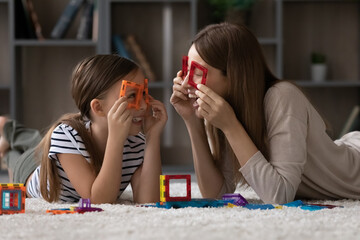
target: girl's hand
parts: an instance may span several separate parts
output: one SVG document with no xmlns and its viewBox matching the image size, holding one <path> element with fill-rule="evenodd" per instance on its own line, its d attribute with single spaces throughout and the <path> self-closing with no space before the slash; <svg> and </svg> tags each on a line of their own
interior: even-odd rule
<svg viewBox="0 0 360 240">
<path fill-rule="evenodd" d="M 126 97 L 122 97 L 118 99 L 117 99 L 114 104 L 109 111 L 107 115 L 108 127 L 109 135 L 114 133 L 116 137 L 117 135 L 121 141 L 125 141 L 125 140 L 128 136 L 133 117 L 130 110 L 128 109 L 127 108 L 128 104 L 127 99 Z"/>
<path fill-rule="evenodd" d="M 181 76 L 182 76 L 182 71 L 179 71 L 176 78 L 174 78 L 173 83 L 173 92 L 171 96 L 170 101 L 173 106 L 177 112 L 184 120 L 188 120 L 191 116 L 195 117 L 195 111 L 193 107 L 194 100 L 188 98 L 188 91 L 186 87 L 188 76 L 183 80 Z"/>
<path fill-rule="evenodd" d="M 146 113 L 144 127 L 144 131 L 146 135 L 153 134 L 157 134 L 160 136 L 161 133 L 164 128 L 168 118 L 167 113 L 165 107 L 163 103 L 159 101 L 154 99 L 153 97 L 149 95 L 149 106 Z"/>
<path fill-rule="evenodd" d="M 221 129 L 224 132 L 233 123 L 236 116 L 232 108 L 229 103 L 224 100 L 224 99 L 209 88 L 202 84 L 197 84 L 198 90 L 194 92 L 198 97 L 197 102 L 199 105 L 198 111 L 201 115 L 205 119 L 211 124 L 217 128 Z"/>
</svg>

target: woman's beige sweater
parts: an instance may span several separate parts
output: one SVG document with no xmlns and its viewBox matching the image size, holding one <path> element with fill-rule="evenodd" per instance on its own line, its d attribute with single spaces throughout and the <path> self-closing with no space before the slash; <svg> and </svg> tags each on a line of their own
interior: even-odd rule
<svg viewBox="0 0 360 240">
<path fill-rule="evenodd" d="M 265 115 L 269 141 L 270 153 L 269 159 L 265 159 L 261 152 L 257 152 L 246 164 L 239 169 L 248 183 L 265 203 L 275 203 L 280 204 L 292 201 L 296 199 L 339 199 L 343 198 L 360 199 L 360 132 L 348 133 L 339 140 L 333 141 L 326 132 L 326 127 L 322 118 L 305 96 L 297 87 L 288 82 L 281 82 L 276 84 L 267 91 L 264 101 Z M 223 190 L 229 188 L 224 186 Z M 230 186 L 227 182 L 225 185 Z"/>
</svg>

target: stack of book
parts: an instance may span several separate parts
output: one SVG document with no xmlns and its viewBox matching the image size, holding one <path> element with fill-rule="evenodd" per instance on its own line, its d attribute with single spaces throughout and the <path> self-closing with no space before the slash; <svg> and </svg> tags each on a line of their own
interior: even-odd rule
<svg viewBox="0 0 360 240">
<path fill-rule="evenodd" d="M 131 34 L 124 36 L 125 37 L 116 34 L 112 36 L 113 45 L 114 47 L 115 53 L 121 56 L 126 58 L 131 59 L 138 63 L 142 68 L 147 79 L 148 78 L 150 82 L 151 81 L 156 81 L 156 77 L 154 72 L 144 52 L 141 48 L 133 34 Z"/>
</svg>

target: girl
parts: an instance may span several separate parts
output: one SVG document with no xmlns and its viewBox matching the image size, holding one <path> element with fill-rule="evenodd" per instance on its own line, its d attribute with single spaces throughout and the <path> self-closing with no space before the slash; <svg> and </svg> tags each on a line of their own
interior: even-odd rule
<svg viewBox="0 0 360 240">
<path fill-rule="evenodd" d="M 200 190 L 204 197 L 220 197 L 225 193 L 234 191 L 237 183 L 248 183 L 265 203 L 276 203 L 280 204 L 292 201 L 296 198 L 321 199 L 334 199 L 345 198 L 360 199 L 360 132 L 351 132 L 335 142 L 327 135 L 324 121 L 298 87 L 287 81 L 277 79 L 270 71 L 265 62 L 261 48 L 256 38 L 246 27 L 223 23 L 208 26 L 197 34 L 188 53 L 188 66 L 193 61 L 197 62 L 208 69 L 206 85 L 198 84 L 196 90 L 188 84 L 188 75 L 183 80 L 181 70 L 174 81 L 171 103 L 184 120 L 191 139 L 194 164 Z"/>
<path fill-rule="evenodd" d="M 144 98 L 140 99 L 140 109 L 128 108 L 128 102 L 134 101 L 134 91 L 126 92 L 126 96 L 119 98 L 121 85 L 123 79 L 140 84 L 144 84 L 144 76 L 138 65 L 127 59 L 114 55 L 97 55 L 85 59 L 78 64 L 74 70 L 72 77 L 72 96 L 81 113 L 75 114 L 67 114 L 60 118 L 50 129 L 37 147 L 37 155 L 26 149 L 19 160 L 8 159 L 17 162 L 9 165 L 14 166 L 14 181 L 26 183 L 28 197 L 42 197 L 48 201 L 76 202 L 81 198 L 90 198 L 92 203 L 112 203 L 116 201 L 130 182 L 131 184 L 134 201 L 139 203 L 159 201 L 159 177 L 161 173 L 160 144 L 161 133 L 167 120 L 167 114 L 163 104 L 149 96 L 149 107 L 146 103 Z M 10 151 L 23 138 L 21 128 L 15 121 L 7 121 L 3 128 L 3 136 L 10 145 Z M 41 158 L 41 166 L 36 166 L 36 157 Z"/>
</svg>

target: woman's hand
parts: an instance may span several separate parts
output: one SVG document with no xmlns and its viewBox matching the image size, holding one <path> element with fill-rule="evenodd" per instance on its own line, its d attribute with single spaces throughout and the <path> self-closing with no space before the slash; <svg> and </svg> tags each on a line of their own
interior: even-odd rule
<svg viewBox="0 0 360 240">
<path fill-rule="evenodd" d="M 181 76 L 182 76 L 182 71 L 179 71 L 176 78 L 174 78 L 173 83 L 173 92 L 171 96 L 170 101 L 173 106 L 177 112 L 185 121 L 192 117 L 192 116 L 195 117 L 195 111 L 193 107 L 194 99 L 189 99 L 188 96 L 188 89 L 186 88 L 188 76 L 183 80 Z"/>
<path fill-rule="evenodd" d="M 222 97 L 217 94 L 212 90 L 206 86 L 202 84 L 197 84 L 198 89 L 195 93 L 198 97 L 197 102 L 199 106 L 198 110 L 199 114 L 211 124 L 217 128 L 221 129 L 224 132 L 227 128 L 231 127 L 231 124 L 236 120 L 236 116 L 232 108 L 229 103 L 225 101 Z"/>
<path fill-rule="evenodd" d="M 125 140 L 128 136 L 133 117 L 130 110 L 128 109 L 127 108 L 128 104 L 127 99 L 126 97 L 122 97 L 118 99 L 117 99 L 114 104 L 109 111 L 107 115 L 108 127 L 109 134 L 110 134 L 114 133 L 117 137 L 118 136 L 121 141 L 125 141 Z"/>
<path fill-rule="evenodd" d="M 149 106 L 145 117 L 144 130 L 146 135 L 152 134 L 156 134 L 160 135 L 165 126 L 166 123 L 168 118 L 167 113 L 165 107 L 163 103 L 155 99 L 151 96 L 149 94 Z"/>
</svg>

